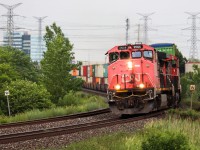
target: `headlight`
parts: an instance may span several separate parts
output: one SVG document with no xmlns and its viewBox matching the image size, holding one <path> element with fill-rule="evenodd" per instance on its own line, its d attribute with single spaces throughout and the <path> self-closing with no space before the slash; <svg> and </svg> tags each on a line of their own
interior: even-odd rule
<svg viewBox="0 0 200 150">
<path fill-rule="evenodd" d="M 128 64 L 128 69 L 132 69 L 133 67 L 133 65 L 131 61 L 129 61 Z"/>
<path fill-rule="evenodd" d="M 144 88 L 145 86 L 142 82 L 139 86 L 139 88 Z"/>
<path fill-rule="evenodd" d="M 120 85 L 118 83 L 116 86 L 115 84 L 115 89 L 118 90 L 120 89 Z"/>
</svg>

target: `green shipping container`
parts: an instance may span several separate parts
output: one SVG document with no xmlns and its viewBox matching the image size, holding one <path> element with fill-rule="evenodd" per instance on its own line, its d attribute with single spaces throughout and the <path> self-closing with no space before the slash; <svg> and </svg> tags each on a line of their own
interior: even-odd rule
<svg viewBox="0 0 200 150">
<path fill-rule="evenodd" d="M 175 55 L 176 45 L 171 43 L 160 43 L 156 44 L 152 44 L 151 46 L 155 48 L 157 51 L 164 52 L 168 54 Z"/>
</svg>

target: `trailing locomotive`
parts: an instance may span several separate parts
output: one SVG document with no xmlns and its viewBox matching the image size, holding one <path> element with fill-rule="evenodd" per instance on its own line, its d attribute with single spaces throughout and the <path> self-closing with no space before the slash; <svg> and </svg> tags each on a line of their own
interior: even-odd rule
<svg viewBox="0 0 200 150">
<path fill-rule="evenodd" d="M 109 105 L 112 112 L 119 115 L 126 114 L 131 114 L 146 113 L 169 107 L 176 107 L 180 101 L 180 94 L 181 90 L 179 70 L 179 62 L 177 57 L 169 53 L 162 52 L 148 45 L 140 43 L 136 43 L 135 45 L 116 46 L 110 50 L 106 53 L 109 58 L 108 73 L 108 86 L 107 90 L 108 100 Z"/>
</svg>

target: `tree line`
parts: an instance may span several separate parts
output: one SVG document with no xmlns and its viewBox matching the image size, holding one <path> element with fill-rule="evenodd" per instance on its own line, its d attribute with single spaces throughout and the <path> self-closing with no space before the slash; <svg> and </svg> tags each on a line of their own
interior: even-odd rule
<svg viewBox="0 0 200 150">
<path fill-rule="evenodd" d="M 46 33 L 44 37 L 46 44 L 47 50 L 44 54 L 44 58 L 42 59 L 40 64 L 36 62 L 32 62 L 29 56 L 28 56 L 23 52 L 17 49 L 10 47 L 0 47 L 0 115 L 8 115 L 7 99 L 3 92 L 8 89 L 10 92 L 9 98 L 11 114 L 13 115 L 34 109 L 44 109 L 54 107 L 57 105 L 59 99 L 61 99 L 71 90 L 75 91 L 80 89 L 82 85 L 83 81 L 80 79 L 72 78 L 70 71 L 74 68 L 78 68 L 81 64 L 72 64 L 72 60 L 74 59 L 74 53 L 72 52 L 73 46 L 68 39 L 64 35 L 60 27 L 59 27 L 54 23 L 50 26 L 46 26 Z"/>
</svg>

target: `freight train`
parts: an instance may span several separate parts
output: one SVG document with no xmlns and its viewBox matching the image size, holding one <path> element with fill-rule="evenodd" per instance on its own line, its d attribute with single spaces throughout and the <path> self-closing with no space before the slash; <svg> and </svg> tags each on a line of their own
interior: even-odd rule
<svg viewBox="0 0 200 150">
<path fill-rule="evenodd" d="M 79 71 L 79 75 L 85 82 L 84 87 L 96 90 L 105 91 L 107 92 L 107 97 L 110 109 L 113 113 L 118 115 L 131 114 L 136 114 L 147 113 L 161 109 L 171 107 L 176 107 L 179 103 L 181 98 L 180 95 L 181 90 L 179 68 L 179 63 L 178 59 L 175 55 L 174 44 L 169 43 L 148 45 L 140 43 L 130 44 L 126 45 L 116 46 L 111 49 L 107 51 L 106 55 L 108 56 L 108 64 L 88 65 L 82 66 Z"/>
</svg>

